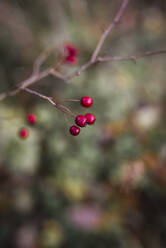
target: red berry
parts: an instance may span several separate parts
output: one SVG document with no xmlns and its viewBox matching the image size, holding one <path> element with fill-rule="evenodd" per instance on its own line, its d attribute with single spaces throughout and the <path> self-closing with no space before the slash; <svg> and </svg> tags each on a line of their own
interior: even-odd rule
<svg viewBox="0 0 166 248">
<path fill-rule="evenodd" d="M 87 119 L 85 116 L 81 115 L 77 115 L 75 121 L 76 124 L 81 127 L 84 127 L 86 123 Z"/>
<path fill-rule="evenodd" d="M 22 139 L 26 139 L 29 135 L 29 131 L 27 129 L 23 128 L 19 130 L 19 135 Z"/>
<path fill-rule="evenodd" d="M 84 107 L 90 107 L 93 103 L 93 99 L 92 98 L 88 96 L 85 96 L 81 98 L 81 105 Z"/>
<path fill-rule="evenodd" d="M 78 49 L 74 46 L 73 45 L 68 43 L 69 44 L 65 44 L 64 47 L 65 51 L 66 51 L 68 56 L 77 56 L 78 52 Z"/>
<path fill-rule="evenodd" d="M 74 126 L 71 126 L 69 132 L 70 130 L 71 135 L 75 136 L 79 135 L 80 131 L 80 128 L 76 126 L 72 125 Z"/>
<path fill-rule="evenodd" d="M 74 56 L 69 55 L 69 57 L 68 55 L 65 59 L 65 61 L 71 64 L 75 64 L 77 60 L 78 59 Z"/>
<path fill-rule="evenodd" d="M 92 125 L 95 121 L 96 120 L 94 115 L 91 113 L 87 113 L 85 116 L 87 120 L 86 122 L 90 125 Z"/>
<path fill-rule="evenodd" d="M 37 120 L 36 115 L 32 114 L 30 114 L 27 116 L 27 120 L 30 124 L 34 124 Z"/>
<path fill-rule="evenodd" d="M 74 46 L 71 44 L 66 44 L 65 43 L 64 48 L 66 55 L 64 59 L 66 60 L 64 61 L 71 64 L 75 64 L 77 61 L 78 49 Z"/>
</svg>

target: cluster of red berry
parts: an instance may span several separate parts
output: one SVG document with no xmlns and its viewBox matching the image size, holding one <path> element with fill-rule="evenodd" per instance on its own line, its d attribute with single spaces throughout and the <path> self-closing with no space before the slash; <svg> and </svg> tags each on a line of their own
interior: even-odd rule
<svg viewBox="0 0 166 248">
<path fill-rule="evenodd" d="M 88 125 L 92 125 L 95 121 L 95 115 L 91 113 L 88 113 L 84 115 L 77 115 L 75 119 L 75 121 L 76 125 L 71 126 L 69 131 L 71 135 L 75 136 L 79 135 L 80 131 L 80 127 L 85 127 L 88 123 Z M 85 96 L 81 98 L 80 102 L 82 106 L 87 108 L 92 106 L 91 105 L 93 104 L 93 100 L 92 98 L 88 96 Z M 20 138 L 25 139 L 29 136 L 29 130 L 26 128 L 22 128 L 19 130 L 19 134 Z M 33 124 L 35 124 L 37 120 L 37 118 L 35 114 L 29 114 L 27 117 L 27 122 L 32 125 Z"/>
<path fill-rule="evenodd" d="M 69 130 L 71 134 L 71 135 L 75 136 L 79 135 L 80 131 L 80 126 L 81 128 L 86 126 L 87 124 L 92 125 L 95 121 L 96 120 L 94 114 L 90 113 L 88 113 L 84 115 L 77 115 L 75 119 L 75 124 L 76 122 L 77 126 L 75 125 L 71 126 Z M 93 100 L 92 98 L 88 96 L 83 96 L 85 97 L 82 97 L 80 102 L 82 106 L 88 108 L 86 107 L 91 107 L 92 103 L 93 105 Z"/>
<path fill-rule="evenodd" d="M 65 55 L 66 53 L 65 59 L 64 57 L 65 62 L 66 62 L 73 65 L 77 62 L 78 49 L 74 46 L 71 44 L 68 43 L 64 45 Z"/>
<path fill-rule="evenodd" d="M 29 135 L 29 130 L 26 128 L 21 128 L 19 131 L 19 135 L 22 139 L 26 139 Z M 36 115 L 34 114 L 29 114 L 27 117 L 27 121 L 29 124 L 33 124 L 36 123 L 37 119 Z"/>
</svg>

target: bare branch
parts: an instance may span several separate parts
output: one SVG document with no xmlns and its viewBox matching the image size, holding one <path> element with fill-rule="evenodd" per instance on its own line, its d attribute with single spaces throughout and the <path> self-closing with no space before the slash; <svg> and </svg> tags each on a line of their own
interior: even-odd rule
<svg viewBox="0 0 166 248">
<path fill-rule="evenodd" d="M 5 93 L 0 94 L 0 101 L 4 100 L 5 98 L 9 96 L 13 96 L 20 92 L 20 90 L 22 90 L 39 81 L 44 78 L 45 78 L 50 75 L 56 76 L 56 77 L 60 79 L 65 80 L 65 77 L 58 72 L 53 68 L 49 68 L 47 69 L 42 72 L 36 74 L 32 74 L 29 78 L 23 81 L 19 84 L 17 86 L 15 89 Z"/>
<path fill-rule="evenodd" d="M 67 107 L 55 102 L 52 97 L 47 96 L 40 93 L 36 91 L 32 90 L 28 88 L 21 88 L 19 89 L 29 93 L 37 96 L 48 101 L 54 106 L 61 111 L 66 114 L 69 114 L 73 116 L 74 118 L 75 116 L 75 114 Z"/>
<path fill-rule="evenodd" d="M 34 75 L 40 73 L 41 67 L 42 65 L 47 59 L 56 48 L 56 46 L 54 45 L 52 46 L 46 50 L 42 52 L 39 56 L 35 61 L 33 67 L 33 72 L 32 74 Z M 59 62 L 58 60 L 58 65 L 56 65 L 56 69 L 58 66 L 60 62 L 61 64 L 61 58 Z"/>
<path fill-rule="evenodd" d="M 122 4 L 121 4 L 120 8 L 115 17 L 111 23 L 108 27 L 104 32 L 101 37 L 92 55 L 91 60 L 93 62 L 94 62 L 98 55 L 104 42 L 108 35 L 119 21 L 124 12 L 124 11 L 126 8 L 129 1 L 130 0 L 122 0 Z"/>
<path fill-rule="evenodd" d="M 65 81 L 66 79 L 66 77 L 56 70 L 54 68 L 50 68 L 50 75 L 52 75 L 60 79 Z"/>
<path fill-rule="evenodd" d="M 166 52 L 166 50 L 160 50 L 158 51 L 149 51 L 142 53 L 130 56 L 112 56 L 98 57 L 96 60 L 99 62 L 106 62 L 123 61 L 130 60 L 134 62 L 136 62 L 136 60 L 140 58 L 154 55 L 165 54 Z"/>
<path fill-rule="evenodd" d="M 5 98 L 9 96 L 13 96 L 20 92 L 20 90 L 22 90 L 26 88 L 44 78 L 48 76 L 48 75 L 52 75 L 62 80 L 67 83 L 71 82 L 69 80 L 75 77 L 75 76 L 79 76 L 81 72 L 85 71 L 87 69 L 91 66 L 96 63 L 104 62 L 108 62 L 123 61 L 130 60 L 136 62 L 136 60 L 142 57 L 151 56 L 153 55 L 164 54 L 166 53 L 166 50 L 160 50 L 158 51 L 149 51 L 142 53 L 130 56 L 111 56 L 99 57 L 94 60 L 95 61 L 90 61 L 83 65 L 79 68 L 70 74 L 66 76 L 57 71 L 53 68 L 49 68 L 45 70 L 44 71 L 34 75 L 33 74 L 26 80 L 20 83 L 17 87 L 17 88 L 8 92 L 0 94 L 0 101 L 4 100 Z"/>
<path fill-rule="evenodd" d="M 38 57 L 34 63 L 33 70 L 33 75 L 35 75 L 39 73 L 40 71 L 40 69 L 42 65 L 48 57 L 50 54 L 52 50 L 52 48 L 49 49 L 45 51 Z"/>
<path fill-rule="evenodd" d="M 4 100 L 6 97 L 16 95 L 19 91 L 19 89 L 13 89 L 15 90 L 11 90 L 11 91 L 0 94 L 0 101 Z"/>
<path fill-rule="evenodd" d="M 66 102 L 80 102 L 80 99 L 64 99 L 61 101 Z"/>
<path fill-rule="evenodd" d="M 72 111 L 70 110 L 66 107 L 60 104 L 55 103 L 52 99 L 51 97 L 48 97 L 30 89 L 26 87 L 30 86 L 44 78 L 45 78 L 50 75 L 54 76 L 62 80 L 67 83 L 69 83 L 72 78 L 79 75 L 94 64 L 102 62 L 109 62 L 129 60 L 136 62 L 136 59 L 147 56 L 162 54 L 166 53 L 166 50 L 154 51 L 149 51 L 131 56 L 110 56 L 98 57 L 98 55 L 104 42 L 108 35 L 119 21 L 129 1 L 130 0 L 122 0 L 122 3 L 119 10 L 116 15 L 112 22 L 104 32 L 101 37 L 94 51 L 91 59 L 86 63 L 78 68 L 73 72 L 67 75 L 64 75 L 57 71 L 57 67 L 61 65 L 63 57 L 61 59 L 57 66 L 53 67 L 49 67 L 42 71 L 41 70 L 41 66 L 47 58 L 53 49 L 53 47 L 42 53 L 36 61 L 34 62 L 33 71 L 32 75 L 27 79 L 23 81 L 18 85 L 17 84 L 16 88 L 8 92 L 0 94 L 0 101 L 4 99 L 9 96 L 13 96 L 20 92 L 22 90 L 26 91 L 32 94 L 34 94 L 46 100 L 47 100 L 57 108 L 63 112 L 72 114 L 73 115 Z"/>
<path fill-rule="evenodd" d="M 149 56 L 160 54 L 165 54 L 166 50 L 153 51 L 149 51 L 142 53 L 130 56 L 110 56 L 98 57 L 98 55 L 104 42 L 108 35 L 115 26 L 119 21 L 129 1 L 130 0 L 123 0 L 120 8 L 115 17 L 113 21 L 109 26 L 104 32 L 101 37 L 94 51 L 91 59 L 86 63 L 78 68 L 73 72 L 68 75 L 63 75 L 56 69 L 62 64 L 63 56 L 57 65 L 57 66 L 53 67 L 49 67 L 42 71 L 41 70 L 41 66 L 47 58 L 53 49 L 53 48 L 48 49 L 48 50 L 40 55 L 38 59 L 34 62 L 33 71 L 30 77 L 23 81 L 12 90 L 8 92 L 0 94 L 0 101 L 4 99 L 9 96 L 13 96 L 22 91 L 35 95 L 45 100 L 46 100 L 59 110 L 65 114 L 69 114 L 73 117 L 75 117 L 76 113 L 72 112 L 69 108 L 59 103 L 55 102 L 53 98 L 42 94 L 38 92 L 28 88 L 26 88 L 45 78 L 50 75 L 54 76 L 62 80 L 68 84 L 72 78 L 79 75 L 93 65 L 97 63 L 106 62 L 125 61 L 130 60 L 134 62 L 139 58 Z M 81 100 L 71 99 L 65 99 L 64 102 L 67 101 L 77 102 Z"/>
<path fill-rule="evenodd" d="M 56 102 L 52 100 L 52 98 L 42 94 L 36 91 L 32 90 L 28 88 L 23 88 L 25 89 L 19 89 L 25 91 L 29 93 L 37 96 L 48 101 L 53 105 L 55 106 L 58 104 Z"/>
<path fill-rule="evenodd" d="M 66 80 L 68 81 L 69 80 L 76 76 L 80 76 L 81 72 L 86 70 L 87 69 L 93 64 L 97 63 L 99 61 L 92 61 L 94 62 L 90 61 L 88 62 L 87 63 L 83 65 L 79 68 L 70 74 L 66 76 Z"/>
</svg>

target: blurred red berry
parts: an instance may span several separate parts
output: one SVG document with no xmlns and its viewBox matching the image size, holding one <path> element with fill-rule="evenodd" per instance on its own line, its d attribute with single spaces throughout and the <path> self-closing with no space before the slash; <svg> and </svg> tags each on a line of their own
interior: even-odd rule
<svg viewBox="0 0 166 248">
<path fill-rule="evenodd" d="M 71 64 L 75 64 L 77 60 L 78 59 L 74 56 L 69 55 L 69 57 L 68 55 L 65 59 L 65 61 Z"/>
<path fill-rule="evenodd" d="M 77 56 L 78 54 L 78 49 L 74 46 L 71 44 L 66 44 L 64 47 L 65 50 L 68 56 Z"/>
<path fill-rule="evenodd" d="M 75 136 L 79 135 L 80 131 L 80 128 L 76 126 L 72 125 L 74 126 L 71 126 L 69 130 L 71 134 L 71 135 Z"/>
<path fill-rule="evenodd" d="M 96 120 L 94 115 L 91 113 L 87 113 L 85 116 L 87 120 L 86 122 L 90 125 L 92 125 L 95 121 Z"/>
<path fill-rule="evenodd" d="M 88 96 L 85 96 L 81 98 L 81 105 L 84 107 L 90 107 L 93 103 L 93 99 L 92 98 Z"/>
<path fill-rule="evenodd" d="M 29 131 L 25 128 L 23 128 L 19 130 L 19 135 L 22 139 L 26 139 L 29 135 Z"/>
<path fill-rule="evenodd" d="M 27 116 L 27 120 L 30 124 L 34 124 L 37 120 L 36 115 L 34 114 L 30 114 Z"/>
<path fill-rule="evenodd" d="M 66 55 L 65 60 L 66 62 L 71 64 L 75 64 L 77 60 L 78 50 L 76 47 L 71 44 L 66 44 L 65 43 L 64 48 Z"/>
<path fill-rule="evenodd" d="M 78 126 L 83 127 L 86 125 L 87 118 L 85 116 L 81 115 L 77 115 L 75 121 L 75 122 Z"/>
</svg>

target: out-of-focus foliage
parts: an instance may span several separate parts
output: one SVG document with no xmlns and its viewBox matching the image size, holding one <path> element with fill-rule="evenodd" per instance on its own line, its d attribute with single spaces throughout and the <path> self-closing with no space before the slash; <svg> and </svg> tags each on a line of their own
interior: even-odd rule
<svg viewBox="0 0 166 248">
<path fill-rule="evenodd" d="M 71 84 L 67 84 L 51 76 L 37 83 L 32 88 L 56 99 L 73 98 L 78 99 L 84 95 L 88 95 L 94 97 L 94 104 L 91 110 L 96 116 L 97 121 L 94 126 L 83 128 L 78 137 L 71 137 L 68 130 L 74 119 L 70 118 L 65 122 L 63 114 L 48 103 L 37 97 L 23 92 L 0 103 L 0 247 L 33 248 L 89 248 L 93 247 L 100 248 L 139 248 L 143 247 L 157 248 L 166 247 L 166 120 L 165 116 L 166 92 L 165 80 L 166 76 L 165 63 L 165 54 L 137 60 L 136 65 L 132 61 L 97 64 L 72 80 Z M 0 92 L 7 91 L 30 75 L 34 61 L 41 52 L 55 45 L 55 50 L 43 67 L 50 65 L 56 65 L 59 52 L 65 42 L 73 43 L 79 50 L 79 58 L 76 67 L 87 61 L 90 57 L 103 29 L 107 26 L 119 7 L 120 1 L 98 0 L 72 0 L 68 1 L 42 0 L 29 1 L 21 0 L 0 0 Z M 135 1 L 128 8 L 120 23 L 110 35 L 103 47 L 101 53 L 109 55 L 133 55 L 139 52 L 164 49 L 166 42 L 166 29 L 165 0 L 161 1 Z M 28 139 L 22 141 L 18 136 L 18 131 L 22 126 L 27 126 L 26 115 L 31 112 L 37 115 L 38 121 L 36 125 L 29 127 L 30 135 Z M 77 102 L 68 105 L 76 112 L 87 113 Z M 74 70 L 75 66 L 65 65 L 60 68 L 61 72 L 66 73 Z"/>
</svg>

